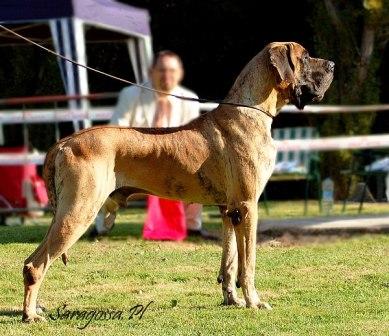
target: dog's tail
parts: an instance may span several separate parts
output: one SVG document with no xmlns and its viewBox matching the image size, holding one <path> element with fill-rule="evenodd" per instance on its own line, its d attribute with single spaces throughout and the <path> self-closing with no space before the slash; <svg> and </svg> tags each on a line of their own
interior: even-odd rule
<svg viewBox="0 0 389 336">
<path fill-rule="evenodd" d="M 53 222 L 54 224 L 56 214 L 57 204 L 57 192 L 55 180 L 56 166 L 56 158 L 61 146 L 62 142 L 58 142 L 58 143 L 51 147 L 48 151 L 45 158 L 43 169 L 43 176 L 46 186 L 48 194 L 49 202 L 52 209 L 53 215 Z M 66 267 L 68 257 L 65 251 L 62 255 L 62 260 Z M 52 228 L 50 226 L 49 230 Z"/>
<path fill-rule="evenodd" d="M 55 180 L 55 160 L 59 151 L 58 144 L 56 144 L 49 149 L 46 155 L 43 168 L 43 178 L 45 182 L 48 194 L 49 202 L 52 209 L 53 215 L 55 216 L 57 204 L 57 200 Z"/>
</svg>

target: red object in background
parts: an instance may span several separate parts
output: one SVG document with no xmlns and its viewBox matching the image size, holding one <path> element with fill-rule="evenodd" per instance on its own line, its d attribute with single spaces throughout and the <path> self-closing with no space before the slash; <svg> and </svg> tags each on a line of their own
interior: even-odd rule
<svg viewBox="0 0 389 336">
<path fill-rule="evenodd" d="M 181 240 L 185 239 L 187 234 L 185 216 L 184 207 L 182 202 L 163 199 L 155 196 L 148 196 L 147 201 L 147 214 L 145 223 L 143 229 L 143 238 L 149 240 Z"/>
<path fill-rule="evenodd" d="M 14 208 L 27 208 L 27 201 L 24 195 L 23 188 L 23 182 L 28 179 L 33 185 L 34 195 L 36 195 L 36 201 L 43 205 L 47 205 L 47 193 L 43 181 L 37 174 L 36 164 L 29 164 L 25 165 L 20 165 L 0 166 L 0 195 Z M 25 147 L 0 147 L 0 153 L 26 153 L 27 151 Z M 2 202 L 0 202 L 0 207 L 8 207 Z"/>
<path fill-rule="evenodd" d="M 39 176 L 37 175 L 33 175 L 35 176 L 31 176 L 31 181 L 35 200 L 43 206 L 46 206 L 48 203 L 48 198 L 47 191 L 46 189 L 44 180 Z"/>
</svg>

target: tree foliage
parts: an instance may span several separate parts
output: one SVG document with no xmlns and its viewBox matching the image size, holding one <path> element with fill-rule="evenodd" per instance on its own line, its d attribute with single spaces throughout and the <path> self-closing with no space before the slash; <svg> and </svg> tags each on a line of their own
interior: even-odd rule
<svg viewBox="0 0 389 336">
<path fill-rule="evenodd" d="M 341 0 L 324 0 L 313 2 L 311 23 L 314 39 L 314 47 L 317 54 L 324 58 L 332 58 L 336 64 L 336 76 L 331 88 L 327 94 L 327 102 L 334 104 L 378 104 L 380 95 L 379 89 L 380 85 L 377 71 L 383 59 L 384 50 L 387 40 L 382 33 L 387 24 L 388 1 L 380 0 L 351 1 Z M 325 117 L 320 126 L 321 136 L 340 135 L 360 135 L 370 133 L 376 113 L 343 113 Z M 323 167 L 323 173 L 334 178 L 338 187 L 338 196 L 345 198 L 346 180 L 341 171 L 349 166 L 352 154 L 349 150 L 335 152 L 323 153 L 323 161 L 329 163 Z"/>
</svg>

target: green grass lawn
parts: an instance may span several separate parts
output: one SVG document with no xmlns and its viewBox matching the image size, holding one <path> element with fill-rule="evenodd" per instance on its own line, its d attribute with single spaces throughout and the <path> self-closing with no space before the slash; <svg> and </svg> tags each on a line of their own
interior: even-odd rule
<svg viewBox="0 0 389 336">
<path fill-rule="evenodd" d="M 85 325 L 87 321 L 59 319 L 33 325 L 21 324 L 21 310 L 23 291 L 21 272 L 23 261 L 35 248 L 47 229 L 49 218 L 37 220 L 25 226 L 0 227 L 0 335 L 358 335 L 388 335 L 389 326 L 389 235 L 382 234 L 357 235 L 336 239 L 321 239 L 320 244 L 306 242 L 292 245 L 274 244 L 262 244 L 257 247 L 256 285 L 264 300 L 272 304 L 273 310 L 269 311 L 221 306 L 221 287 L 216 283 L 221 255 L 221 245 L 193 239 L 183 242 L 146 242 L 141 239 L 143 209 L 123 211 L 109 236 L 96 243 L 83 238 L 69 251 L 70 259 L 66 268 L 58 259 L 50 269 L 40 292 L 40 303 L 47 308 L 46 316 L 50 313 L 57 318 L 57 308 L 67 304 L 67 310 L 101 310 L 122 311 L 122 319 L 100 321 L 92 320 L 84 330 L 77 329 Z M 271 211 L 274 217 L 285 217 L 303 205 L 290 202 L 283 205 L 272 204 Z M 204 212 L 205 226 L 211 230 L 220 231 L 220 220 L 210 215 L 216 211 L 213 207 Z M 129 320 L 130 309 L 138 304 L 146 305 L 152 301 L 140 320 L 138 315 Z M 385 208 L 371 209 L 371 213 L 386 212 Z"/>
</svg>

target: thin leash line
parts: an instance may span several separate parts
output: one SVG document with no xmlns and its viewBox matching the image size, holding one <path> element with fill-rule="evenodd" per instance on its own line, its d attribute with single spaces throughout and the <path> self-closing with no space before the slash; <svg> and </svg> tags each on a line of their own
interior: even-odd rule
<svg viewBox="0 0 389 336">
<path fill-rule="evenodd" d="M 221 100 L 206 99 L 189 97 L 185 96 L 177 95 L 162 91 L 147 87 L 143 85 L 135 83 L 125 79 L 110 74 L 88 66 L 81 64 L 54 51 L 22 35 L 0 24 L 0 28 L 44 50 L 49 53 L 67 61 L 75 65 L 100 74 L 107 77 L 144 89 L 152 92 L 170 96 L 180 99 L 189 101 L 193 101 L 203 103 L 216 103 L 222 105 L 228 105 L 232 106 L 249 108 L 257 110 L 263 113 L 269 117 L 273 119 L 274 117 L 268 112 L 259 108 L 249 105 L 230 102 L 225 102 Z"/>
</svg>

